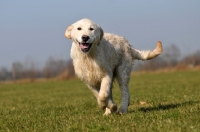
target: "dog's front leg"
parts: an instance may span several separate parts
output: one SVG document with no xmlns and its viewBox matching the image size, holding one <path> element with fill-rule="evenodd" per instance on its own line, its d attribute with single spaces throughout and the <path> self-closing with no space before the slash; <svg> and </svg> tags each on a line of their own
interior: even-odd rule
<svg viewBox="0 0 200 132">
<path fill-rule="evenodd" d="M 103 78 L 102 79 L 102 80 L 99 93 L 98 97 L 97 101 L 98 100 L 99 107 L 102 109 L 105 109 L 107 107 L 110 95 L 112 93 L 111 91 L 112 81 L 112 77 L 106 76 Z"/>
<path fill-rule="evenodd" d="M 117 104 L 113 101 L 112 92 L 112 84 L 114 83 L 111 83 L 110 92 L 108 103 L 107 108 L 106 106 L 106 110 L 104 114 L 105 115 L 107 115 L 105 116 L 109 115 L 114 112 L 117 111 Z"/>
<path fill-rule="evenodd" d="M 111 82 L 110 91 L 108 99 L 108 101 L 105 113 L 104 114 L 104 115 L 108 115 L 116 111 L 117 110 L 117 106 L 115 102 L 113 101 L 112 94 L 112 80 Z M 100 86 L 92 86 L 88 84 L 87 85 L 88 87 L 92 92 L 97 99 L 99 103 L 99 96 Z"/>
</svg>

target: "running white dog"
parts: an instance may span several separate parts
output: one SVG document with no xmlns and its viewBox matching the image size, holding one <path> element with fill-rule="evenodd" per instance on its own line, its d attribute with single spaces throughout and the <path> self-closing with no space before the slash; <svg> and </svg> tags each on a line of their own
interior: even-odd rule
<svg viewBox="0 0 200 132">
<path fill-rule="evenodd" d="M 142 51 L 135 49 L 133 49 L 125 38 L 117 35 L 108 33 L 104 33 L 101 27 L 92 21 L 88 19 L 82 19 L 68 27 L 65 33 L 65 36 L 73 41 L 71 49 L 71 58 L 73 59 L 73 63 L 76 75 L 82 80 L 86 83 L 89 88 L 93 93 L 97 99 L 99 107 L 102 109 L 106 109 L 104 115 L 108 115 L 116 111 L 117 111 L 117 106 L 112 97 L 112 88 L 113 80 L 116 79 L 120 87 L 122 99 L 121 105 L 118 110 L 118 113 L 122 114 L 127 112 L 130 100 L 129 90 L 128 89 L 128 85 L 132 68 L 134 58 L 135 59 L 142 60 L 146 60 L 154 58 L 162 53 L 162 45 L 160 41 L 157 42 L 156 50 L 150 51 Z"/>
</svg>

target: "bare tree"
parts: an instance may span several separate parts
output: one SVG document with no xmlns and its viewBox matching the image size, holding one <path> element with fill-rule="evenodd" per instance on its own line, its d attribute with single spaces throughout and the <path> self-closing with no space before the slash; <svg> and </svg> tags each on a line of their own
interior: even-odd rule
<svg viewBox="0 0 200 132">
<path fill-rule="evenodd" d="M 12 64 L 12 78 L 13 80 L 18 79 L 26 78 L 35 79 L 39 77 L 41 72 L 39 70 L 37 67 L 37 63 L 32 59 L 28 58 L 30 59 L 28 59 L 24 61 L 26 62 L 22 63 L 18 61 L 17 61 Z"/>
<path fill-rule="evenodd" d="M 200 65 L 200 50 L 199 50 L 194 53 L 190 55 L 184 57 L 180 62 L 182 65 L 188 65 L 193 67 L 199 65 Z"/>
<path fill-rule="evenodd" d="M 65 71 L 67 66 L 67 62 L 63 60 L 59 59 L 60 60 L 53 59 L 55 58 L 50 57 L 46 62 L 44 70 L 45 77 L 49 78 L 51 77 L 55 77 Z"/>
<path fill-rule="evenodd" d="M 0 70 L 0 80 L 4 80 L 3 81 L 7 80 L 11 80 L 11 72 L 4 67 L 3 66 Z"/>
<path fill-rule="evenodd" d="M 21 78 L 21 74 L 23 71 L 23 66 L 20 62 L 16 61 L 18 62 L 14 62 L 12 65 L 12 79 L 15 79 L 13 80 Z"/>
<path fill-rule="evenodd" d="M 171 44 L 170 46 L 165 48 L 164 50 L 163 59 L 167 62 L 167 66 L 169 67 L 173 67 L 173 66 L 177 65 L 178 62 L 180 57 L 181 53 L 179 49 L 175 44 Z"/>
<path fill-rule="evenodd" d="M 31 58 L 29 58 L 25 60 L 23 67 L 24 67 L 23 72 L 25 78 L 29 78 L 34 79 L 38 77 L 39 75 L 39 70 L 38 70 L 36 61 L 35 61 Z"/>
<path fill-rule="evenodd" d="M 62 79 L 62 80 L 65 79 L 69 79 L 75 77 L 75 73 L 72 61 L 71 59 L 66 62 L 67 63 L 65 71 L 60 74 L 59 74 L 57 78 Z"/>
</svg>

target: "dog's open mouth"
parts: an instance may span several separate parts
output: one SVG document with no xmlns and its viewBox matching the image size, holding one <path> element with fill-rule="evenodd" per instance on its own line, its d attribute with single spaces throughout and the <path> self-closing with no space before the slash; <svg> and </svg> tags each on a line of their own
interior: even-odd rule
<svg viewBox="0 0 200 132">
<path fill-rule="evenodd" d="M 80 46 L 81 51 L 86 52 L 88 52 L 90 49 L 92 45 L 92 43 L 79 43 L 79 48 Z"/>
</svg>

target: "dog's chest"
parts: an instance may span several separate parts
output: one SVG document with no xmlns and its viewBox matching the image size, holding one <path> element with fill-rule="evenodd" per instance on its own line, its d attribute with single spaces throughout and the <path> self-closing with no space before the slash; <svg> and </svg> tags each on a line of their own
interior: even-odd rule
<svg viewBox="0 0 200 132">
<path fill-rule="evenodd" d="M 75 60 L 73 61 L 74 65 L 75 72 L 78 77 L 82 80 L 86 82 L 87 84 L 94 85 L 100 84 L 100 83 L 102 79 L 105 75 L 106 73 L 106 69 L 98 64 L 97 62 L 91 59 L 87 58 L 86 58 L 82 60 Z"/>
</svg>

